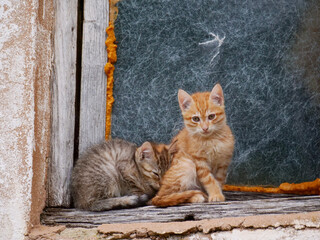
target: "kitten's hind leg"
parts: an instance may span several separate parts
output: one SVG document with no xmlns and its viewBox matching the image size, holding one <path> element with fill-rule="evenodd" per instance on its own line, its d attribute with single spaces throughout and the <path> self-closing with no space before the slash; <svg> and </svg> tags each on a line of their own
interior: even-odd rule
<svg viewBox="0 0 320 240">
<path fill-rule="evenodd" d="M 202 203 L 207 201 L 207 197 L 203 192 L 199 192 L 201 193 L 198 193 L 191 197 L 189 200 L 190 203 Z"/>
<path fill-rule="evenodd" d="M 202 191 L 196 190 L 188 190 L 188 191 L 173 193 L 166 195 L 158 196 L 160 195 L 155 196 L 152 200 L 152 204 L 158 207 L 162 207 L 175 206 L 180 204 L 189 203 L 201 203 L 206 201 L 207 197 Z"/>
<path fill-rule="evenodd" d="M 151 200 L 152 204 L 156 206 L 161 207 L 173 206 L 186 203 L 193 203 L 206 202 L 207 198 L 206 194 L 202 192 L 200 187 L 197 182 L 196 166 L 193 161 L 187 158 L 182 157 L 173 165 L 169 169 L 165 174 L 162 180 L 161 186 L 156 196 Z"/>
<path fill-rule="evenodd" d="M 140 195 L 142 196 L 135 195 L 131 195 L 133 196 L 113 197 L 115 198 L 101 199 L 97 200 L 91 203 L 88 210 L 93 211 L 104 211 L 113 209 L 117 209 L 128 208 L 137 207 L 145 205 L 148 200 L 148 196 L 146 195 Z"/>
</svg>

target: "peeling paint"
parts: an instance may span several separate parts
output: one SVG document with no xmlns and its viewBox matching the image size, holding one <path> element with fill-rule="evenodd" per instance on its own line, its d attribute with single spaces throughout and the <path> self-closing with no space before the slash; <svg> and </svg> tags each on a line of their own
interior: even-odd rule
<svg viewBox="0 0 320 240">
<path fill-rule="evenodd" d="M 35 62 L 37 24 L 36 24 L 37 0 L 17 1 L 19 0 L 2 0 L 0 4 L 0 95 L 1 102 L 0 107 L 0 181 L 0 225 L 5 227 L 1 231 L 0 239 L 23 239 L 28 227 L 29 217 L 31 206 L 31 192 L 33 171 L 32 170 L 34 143 L 34 123 L 35 119 L 34 88 L 34 80 L 36 61 Z"/>
</svg>

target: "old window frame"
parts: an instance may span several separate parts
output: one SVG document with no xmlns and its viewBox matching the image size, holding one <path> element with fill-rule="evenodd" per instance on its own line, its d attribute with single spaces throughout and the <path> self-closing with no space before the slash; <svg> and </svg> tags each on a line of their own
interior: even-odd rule
<svg viewBox="0 0 320 240">
<path fill-rule="evenodd" d="M 116 210 L 107 212 L 97 213 L 68 209 L 72 206 L 70 192 L 70 178 L 75 158 L 88 147 L 103 140 L 105 136 L 106 102 L 106 77 L 103 67 L 107 61 L 107 54 L 105 46 L 106 35 L 105 30 L 108 26 L 109 18 L 109 1 L 79 0 L 55 0 L 55 9 L 54 53 L 51 91 L 52 95 L 52 102 L 51 157 L 48 164 L 48 177 L 46 209 L 42 215 L 42 224 L 65 224 L 69 226 L 79 226 L 92 227 L 102 223 L 133 222 L 132 216 L 138 221 L 174 221 L 197 220 L 220 217 L 213 214 L 218 211 L 221 217 L 230 216 L 226 209 L 241 209 L 233 217 L 260 214 L 278 214 L 320 210 L 317 206 L 320 196 L 307 196 L 277 195 L 249 193 L 227 193 L 227 202 L 214 204 L 208 203 L 174 207 L 167 209 L 157 209 L 151 206 L 117 212 L 118 218 L 112 217 Z M 134 217 L 145 213 L 145 219 Z M 167 217 L 159 219 L 159 215 Z M 262 205 L 255 208 L 254 204 Z M 271 211 L 276 206 L 277 210 Z M 175 213 L 170 215 L 171 210 Z"/>
<path fill-rule="evenodd" d="M 105 137 L 106 99 L 106 76 L 104 72 L 104 66 L 107 61 L 107 54 L 105 46 L 106 35 L 105 30 L 108 26 L 109 18 L 109 1 L 81 0 L 55 0 L 55 14 L 54 37 L 54 52 L 51 94 L 52 113 L 51 144 L 51 156 L 48 166 L 47 197 L 46 207 L 70 207 L 71 203 L 70 188 L 69 189 L 71 172 L 74 164 L 74 159 L 89 146 L 102 141 Z"/>
</svg>

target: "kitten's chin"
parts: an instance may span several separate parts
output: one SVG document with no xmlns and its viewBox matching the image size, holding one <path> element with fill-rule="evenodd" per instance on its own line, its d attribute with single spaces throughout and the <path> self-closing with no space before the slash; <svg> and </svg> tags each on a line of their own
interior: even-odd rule
<svg viewBox="0 0 320 240">
<path fill-rule="evenodd" d="M 211 131 L 207 131 L 205 132 L 203 131 L 199 133 L 203 136 L 208 136 L 212 135 L 213 132 Z"/>
<path fill-rule="evenodd" d="M 202 131 L 198 133 L 198 135 L 204 138 L 208 138 L 208 137 L 212 136 L 212 135 L 214 131 L 208 131 L 206 132 Z"/>
</svg>

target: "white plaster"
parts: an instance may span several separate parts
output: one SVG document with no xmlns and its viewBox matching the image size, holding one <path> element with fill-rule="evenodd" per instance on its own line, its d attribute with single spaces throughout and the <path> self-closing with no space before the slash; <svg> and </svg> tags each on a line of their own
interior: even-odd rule
<svg viewBox="0 0 320 240">
<path fill-rule="evenodd" d="M 249 230 L 235 229 L 231 231 L 214 233 L 210 236 L 212 240 L 258 240 L 256 239 L 263 240 L 293 240 L 291 239 L 300 240 L 305 240 L 309 239 L 316 240 L 320 240 L 320 229 L 313 229 L 297 230 L 293 228 L 278 228 L 276 229 L 261 229 Z M 192 239 L 197 239 L 196 237 Z"/>
<path fill-rule="evenodd" d="M 296 229 L 313 228 L 318 228 L 320 229 L 320 223 L 319 221 L 303 220 L 301 220 L 297 219 L 293 221 L 293 223 Z M 320 234 L 320 230 L 319 231 L 319 236 Z"/>
<path fill-rule="evenodd" d="M 13 10 L 12 6 L 12 2 L 9 0 L 1 0 L 0 5 L 0 20 L 1 18 L 0 25 L 0 51 L 2 51 L 3 45 L 3 43 L 7 41 L 16 30 L 17 32 L 18 26 L 14 23 L 12 23 L 8 24 L 3 20 L 9 17 Z M 1 61 L 0 63 L 1 65 Z"/>
<path fill-rule="evenodd" d="M 31 203 L 32 169 L 34 143 L 34 81 L 36 29 L 36 10 L 37 0 L 24 1 L 10 0 L 0 0 L 0 97 L 1 101 L 0 106 L 0 222 L 1 230 L 0 239 L 10 240 L 11 239 L 15 240 L 24 239 L 27 230 L 27 226 L 30 216 Z"/>
</svg>

